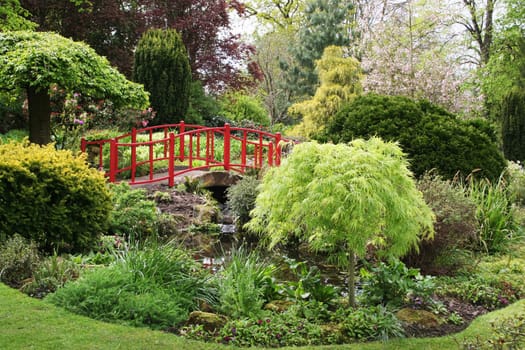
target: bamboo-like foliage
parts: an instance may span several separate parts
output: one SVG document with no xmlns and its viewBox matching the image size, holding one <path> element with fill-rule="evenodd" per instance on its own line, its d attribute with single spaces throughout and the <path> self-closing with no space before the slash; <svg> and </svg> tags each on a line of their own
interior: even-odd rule
<svg viewBox="0 0 525 350">
<path fill-rule="evenodd" d="M 385 255 L 402 256 L 415 246 L 423 235 L 432 236 L 434 215 L 417 189 L 403 152 L 396 144 L 383 142 L 380 138 L 371 138 L 368 142 L 358 138 L 349 144 L 331 144 L 305 143 L 297 145 L 280 167 L 270 169 L 263 179 L 248 228 L 260 233 L 268 240 L 269 248 L 294 236 L 309 244 L 312 250 L 327 252 L 339 266 L 348 268 L 350 304 L 354 303 L 353 294 L 354 256 L 363 257 L 372 242 Z"/>
<path fill-rule="evenodd" d="M 502 130 L 503 150 L 506 158 L 512 160 L 525 161 L 525 92 L 520 88 L 516 87 L 509 92 L 502 102 Z"/>
</svg>

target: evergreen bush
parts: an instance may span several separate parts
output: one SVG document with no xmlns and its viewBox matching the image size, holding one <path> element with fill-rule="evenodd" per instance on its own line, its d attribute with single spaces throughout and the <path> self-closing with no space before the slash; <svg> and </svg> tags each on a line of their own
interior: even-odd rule
<svg viewBox="0 0 525 350">
<path fill-rule="evenodd" d="M 369 94 L 357 98 L 343 107 L 328 125 L 325 137 L 334 142 L 348 142 L 356 138 L 378 136 L 386 140 L 399 142 L 403 150 L 410 160 L 410 168 L 417 177 L 432 169 L 436 169 L 437 173 L 447 179 L 452 179 L 459 171 L 462 176 L 467 176 L 475 170 L 479 176 L 491 179 L 497 179 L 505 167 L 505 160 L 493 138 L 494 134 L 489 125 L 483 122 L 462 121 L 443 109 L 426 101 L 414 101 L 406 97 Z M 491 135 L 486 134 L 490 129 Z"/>
<path fill-rule="evenodd" d="M 35 242 L 39 248 L 47 252 L 57 251 L 80 252 L 90 249 L 100 234 L 106 231 L 111 202 L 103 174 L 94 169 L 88 167 L 84 156 L 75 157 L 70 151 L 57 151 L 52 144 L 41 147 L 33 144 L 21 143 L 9 143 L 0 145 L 0 236 L 9 237 L 16 233 Z"/>
<path fill-rule="evenodd" d="M 145 89 L 150 93 L 150 102 L 157 115 L 154 121 L 155 124 L 176 123 L 185 118 L 189 105 L 189 98 L 191 91 L 191 70 L 187 52 L 181 37 L 177 31 L 172 29 L 165 30 L 159 29 L 153 29 L 146 32 L 139 41 L 135 53 L 133 77 L 135 81 L 143 84 Z M 189 120 L 185 121 L 194 122 Z"/>
<path fill-rule="evenodd" d="M 39 262 L 40 258 L 38 254 L 37 248 L 34 242 L 29 242 L 21 236 L 16 234 L 0 244 L 0 281 L 14 287 L 20 287 L 22 281 L 32 277 L 35 270 Z"/>
</svg>

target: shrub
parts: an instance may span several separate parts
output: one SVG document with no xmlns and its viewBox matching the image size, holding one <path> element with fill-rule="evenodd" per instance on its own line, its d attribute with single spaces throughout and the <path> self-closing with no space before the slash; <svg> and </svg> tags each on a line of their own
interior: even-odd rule
<svg viewBox="0 0 525 350">
<path fill-rule="evenodd" d="M 478 175 L 492 179 L 497 179 L 505 166 L 505 161 L 496 144 L 486 132 L 490 125 L 484 122 L 464 122 L 444 110 L 425 101 L 414 101 L 406 97 L 369 94 L 358 97 L 352 102 L 343 107 L 328 124 L 326 137 L 335 142 L 348 142 L 356 138 L 378 136 L 387 141 L 398 141 L 411 160 L 411 169 L 418 178 L 426 171 L 436 169 L 438 173 L 447 179 L 452 179 L 459 171 L 464 177 L 476 169 L 481 169 Z"/>
<path fill-rule="evenodd" d="M 507 170 L 509 183 L 508 188 L 511 199 L 513 203 L 516 203 L 522 206 L 525 205 L 525 171 L 521 163 L 510 161 Z"/>
<path fill-rule="evenodd" d="M 237 122 L 250 121 L 256 124 L 266 126 L 270 125 L 270 119 L 267 112 L 264 107 L 263 103 L 256 97 L 248 95 L 243 92 L 230 92 L 225 94 L 221 101 L 221 112 L 226 118 Z"/>
<path fill-rule="evenodd" d="M 29 242 L 21 236 L 16 233 L 4 242 L 0 242 L 0 281 L 14 287 L 20 287 L 23 280 L 31 278 L 39 262 L 39 257 L 36 245 L 32 242 Z"/>
<path fill-rule="evenodd" d="M 465 339 L 462 344 L 462 349 L 469 350 L 479 350 L 492 349 L 496 350 L 509 349 L 523 349 L 523 345 L 525 345 L 525 312 L 521 312 L 513 318 L 509 317 L 495 320 L 490 324 L 491 328 L 490 337 L 484 340 L 477 338 L 474 340 L 469 340 Z"/>
<path fill-rule="evenodd" d="M 229 321 L 222 329 L 215 333 L 207 332 L 200 326 L 190 327 L 183 329 L 183 336 L 198 340 L 213 341 L 227 345 L 243 347 L 248 347 L 255 346 L 269 348 L 288 346 L 298 346 L 327 344 L 331 342 L 331 338 L 323 333 L 321 326 L 297 316 L 293 313 L 289 312 L 283 312 L 285 313 L 268 315 L 266 317 L 234 320 Z"/>
<path fill-rule="evenodd" d="M 11 130 L 5 134 L 0 134 L 0 144 L 5 143 L 7 143 L 12 141 L 17 142 L 21 142 L 26 138 L 28 137 L 28 133 L 26 130 L 14 129 L 12 130 Z"/>
<path fill-rule="evenodd" d="M 402 326 L 400 322 L 393 313 L 381 305 L 364 308 L 360 308 L 355 310 L 349 310 L 349 313 L 343 321 L 343 330 L 346 335 L 352 338 L 363 341 L 380 340 L 386 341 L 390 338 L 403 337 L 404 333 Z"/>
<path fill-rule="evenodd" d="M 428 276 L 423 277 L 417 269 L 407 268 L 400 260 L 392 260 L 387 264 L 380 262 L 377 267 L 373 267 L 368 271 L 364 269 L 361 270 L 362 284 L 362 288 L 361 301 L 366 305 L 380 305 L 401 306 L 409 303 L 413 299 L 419 298 L 424 303 L 429 301 L 434 288 L 434 283 L 432 277 Z"/>
<path fill-rule="evenodd" d="M 227 205 L 234 215 L 237 228 L 241 230 L 244 225 L 250 220 L 250 212 L 255 208 L 255 200 L 259 192 L 258 187 L 260 183 L 260 180 L 253 176 L 245 176 L 235 184 L 227 189 L 226 196 L 227 194 Z"/>
<path fill-rule="evenodd" d="M 523 137 L 525 130 L 525 93 L 521 87 L 516 86 L 508 92 L 501 103 L 502 131 L 503 151 L 507 159 L 515 161 L 525 161 L 525 138 Z"/>
<path fill-rule="evenodd" d="M 124 236 L 132 243 L 137 242 L 143 242 L 149 238 L 156 239 L 158 235 L 159 222 L 161 218 L 157 210 L 155 201 L 147 199 L 146 189 L 133 189 L 126 183 L 119 183 L 121 184 L 111 186 L 111 191 L 113 199 L 113 210 L 111 210 L 109 231 L 113 234 Z"/>
<path fill-rule="evenodd" d="M 475 240 L 477 227 L 476 212 L 476 206 L 463 186 L 429 173 L 425 173 L 417 182 L 417 187 L 423 194 L 425 201 L 432 209 L 436 217 L 434 225 L 434 238 L 422 240 L 419 244 L 418 251 L 412 252 L 403 259 L 410 266 L 420 268 L 424 273 L 433 274 L 438 274 L 448 273 L 460 268 L 462 264 L 461 254 L 451 256 L 451 252 L 460 252 Z M 443 259 L 446 255 L 450 259 Z"/>
<path fill-rule="evenodd" d="M 451 296 L 466 301 L 476 305 L 480 305 L 490 310 L 506 306 L 520 298 L 520 292 L 518 288 L 514 287 L 511 283 L 497 280 L 489 279 L 474 275 L 475 276 L 453 278 L 447 277 L 441 277 L 436 280 L 436 291 L 438 295 Z"/>
<path fill-rule="evenodd" d="M 47 295 L 46 300 L 69 311 L 96 319 L 138 326 L 148 326 L 154 329 L 164 329 L 175 326 L 187 318 L 189 311 L 196 308 L 199 300 L 211 301 L 214 290 L 206 285 L 207 277 L 191 257 L 181 250 L 170 245 L 149 246 L 142 250 L 134 248 L 122 253 L 117 262 L 106 268 L 95 269 L 85 274 L 75 282 L 68 283 L 53 294 Z"/>
<path fill-rule="evenodd" d="M 31 296 L 41 298 L 50 293 L 52 293 L 69 281 L 77 279 L 80 272 L 80 266 L 67 258 L 54 254 L 43 259 L 35 270 L 33 276 L 33 280 L 29 283 L 23 286 L 22 291 Z"/>
<path fill-rule="evenodd" d="M 39 248 L 47 252 L 60 251 L 80 252 L 90 249 L 100 234 L 106 231 L 111 202 L 103 174 L 94 169 L 89 168 L 83 156 L 76 157 L 69 151 L 56 151 L 52 145 L 40 147 L 36 145 L 10 143 L 0 146 L 0 234 L 9 236 L 16 233 L 35 242 Z"/>
</svg>

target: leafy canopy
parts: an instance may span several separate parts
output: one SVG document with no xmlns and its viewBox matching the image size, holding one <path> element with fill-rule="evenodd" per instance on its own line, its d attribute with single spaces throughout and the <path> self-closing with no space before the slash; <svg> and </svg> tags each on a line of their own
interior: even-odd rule
<svg viewBox="0 0 525 350">
<path fill-rule="evenodd" d="M 41 91 L 47 91 L 53 84 L 70 91 L 79 91 L 86 95 L 94 97 L 110 98 L 118 106 L 125 105 L 141 109 L 148 106 L 148 95 L 143 89 L 142 85 L 130 82 L 114 68 L 110 66 L 108 60 L 96 54 L 94 50 L 84 43 L 76 42 L 53 33 L 20 31 L 0 33 L 0 85 L 6 89 L 26 88 L 31 87 Z"/>
<path fill-rule="evenodd" d="M 331 253 L 339 265 L 347 265 L 347 254 L 350 249 L 361 257 L 365 255 L 367 244 L 375 242 L 384 254 L 395 256 L 401 256 L 417 243 L 422 234 L 432 235 L 434 214 L 425 203 L 421 193 L 417 190 L 404 155 L 400 148 L 394 143 L 386 143 L 377 137 L 366 141 L 358 139 L 348 144 L 320 144 L 313 142 L 296 145 L 288 158 L 278 167 L 270 169 L 263 179 L 252 215 L 252 219 L 248 224 L 249 229 L 266 234 L 270 248 L 295 236 L 309 243 L 313 250 Z"/>
</svg>

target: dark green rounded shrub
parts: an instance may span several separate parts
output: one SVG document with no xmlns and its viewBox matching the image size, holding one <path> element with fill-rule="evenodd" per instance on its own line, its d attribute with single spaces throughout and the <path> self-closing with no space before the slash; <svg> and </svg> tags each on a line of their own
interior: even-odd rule
<svg viewBox="0 0 525 350">
<path fill-rule="evenodd" d="M 76 157 L 69 151 L 58 151 L 51 145 L 41 147 L 36 145 L 23 143 L 10 143 L 0 145 L 0 236 L 9 237 L 16 233 L 35 242 L 41 250 L 48 252 L 80 252 L 90 249 L 101 233 L 106 231 L 111 202 L 103 174 L 95 169 L 89 168 L 83 156 Z"/>
<path fill-rule="evenodd" d="M 479 121 L 463 121 L 439 107 L 431 104 L 427 101 L 415 101 L 405 97 L 368 94 L 359 97 L 342 108 L 327 126 L 325 138 L 335 142 L 348 142 L 355 138 L 368 138 L 376 135 L 387 141 L 398 141 L 410 160 L 411 169 L 418 178 L 426 171 L 436 169 L 437 173 L 447 179 L 452 179 L 458 172 L 464 177 L 475 171 L 478 175 L 492 179 L 497 179 L 505 167 L 505 159 L 495 143 L 493 131 L 487 123 Z M 491 135 L 486 134 L 491 130 Z"/>
<path fill-rule="evenodd" d="M 258 188 L 260 181 L 254 176 L 245 176 L 234 185 L 227 189 L 227 205 L 232 212 L 235 218 L 236 225 L 239 230 L 242 230 L 243 225 L 247 223 L 250 219 L 250 211 L 254 209 L 255 205 L 255 200 L 259 192 Z"/>
<path fill-rule="evenodd" d="M 501 105 L 503 150 L 505 155 L 509 160 L 518 161 L 525 161 L 525 92 L 520 88 L 515 87 L 505 97 Z"/>
</svg>

